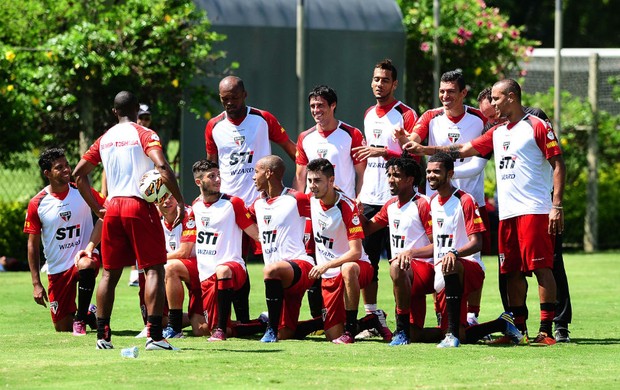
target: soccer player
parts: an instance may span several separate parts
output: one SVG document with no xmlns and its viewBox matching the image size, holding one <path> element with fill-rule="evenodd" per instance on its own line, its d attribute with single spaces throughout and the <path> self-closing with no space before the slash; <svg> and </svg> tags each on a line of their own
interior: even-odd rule
<svg viewBox="0 0 620 390">
<path fill-rule="evenodd" d="M 362 327 L 367 329 L 373 327 L 378 329 L 382 327 L 376 314 L 368 315 L 358 322 L 357 317 L 360 292 L 372 279 L 372 266 L 363 250 L 362 243 L 364 236 L 356 203 L 334 188 L 334 166 L 326 159 L 319 158 L 309 162 L 307 180 L 312 196 L 310 200 L 313 232 L 316 246 L 317 265 L 310 270 L 309 277 L 315 279 L 322 278 L 322 289 L 324 305 L 324 325 L 326 338 L 338 344 L 349 344 L 354 342 L 354 337 Z M 383 334 L 384 339 L 391 340 L 391 332 Z"/>
<path fill-rule="evenodd" d="M 541 320 L 539 332 L 532 344 L 551 345 L 556 341 L 551 335 L 555 309 L 556 285 L 552 272 L 553 260 L 553 247 L 552 236 L 563 231 L 564 227 L 562 201 L 565 184 L 565 167 L 558 141 L 553 131 L 545 121 L 525 113 L 521 104 L 521 89 L 518 83 L 510 78 L 495 83 L 492 89 L 492 104 L 500 116 L 508 119 L 507 123 L 498 126 L 471 142 L 444 147 L 425 146 L 412 142 L 405 146 L 410 152 L 421 154 L 432 154 L 438 150 L 449 151 L 456 159 L 494 152 L 495 158 L 500 221 L 499 230 L 499 253 L 501 264 L 501 272 L 508 275 L 507 287 L 510 310 L 514 315 L 517 327 L 524 333 L 526 315 L 525 300 L 527 285 L 526 275 L 535 273 L 539 287 L 540 313 Z M 553 189 L 553 197 L 548 196 Z"/>
<path fill-rule="evenodd" d="M 47 307 L 45 301 L 49 302 L 52 320 L 56 331 L 73 331 L 73 336 L 82 336 L 86 334 L 86 321 L 94 329 L 96 325 L 95 315 L 88 311 L 100 265 L 98 253 L 74 259 L 77 253 L 86 246 L 88 238 L 93 230 L 93 216 L 89 207 L 79 194 L 75 184 L 71 182 L 71 169 L 62 148 L 51 148 L 41 153 L 38 163 L 49 184 L 29 201 L 23 232 L 28 234 L 28 259 L 33 287 L 33 298 L 37 304 Z M 48 267 L 48 291 L 43 287 L 40 277 L 40 246 L 42 242 L 44 254 Z M 90 188 L 99 206 L 103 205 L 105 199 L 97 192 Z M 76 287 L 78 302 L 76 306 Z"/>
<path fill-rule="evenodd" d="M 103 218 L 103 227 L 101 245 L 104 271 L 97 292 L 98 319 L 97 349 L 112 349 L 110 319 L 114 301 L 115 288 L 125 266 L 131 266 L 137 260 L 139 268 L 144 269 L 146 274 L 146 302 L 148 317 L 149 336 L 146 341 L 146 350 L 176 350 L 162 337 L 162 316 L 165 298 L 164 271 L 166 252 L 162 226 L 152 222 L 160 219 L 155 204 L 147 202 L 141 198 L 138 183 L 143 174 L 154 167 L 160 172 L 164 183 L 179 203 L 177 217 L 173 225 L 180 223 L 185 215 L 183 198 L 174 174 L 167 161 L 156 133 L 135 123 L 139 108 L 138 100 L 131 92 L 123 91 L 116 94 L 113 111 L 119 122 L 96 141 L 83 156 L 74 171 L 78 188 L 85 201 L 98 216 Z M 88 175 L 100 161 L 106 172 L 109 193 L 105 211 L 101 209 L 91 192 Z"/>
<path fill-rule="evenodd" d="M 362 187 L 357 199 L 363 206 L 364 216 L 368 219 L 372 218 L 390 198 L 390 189 L 386 179 L 385 169 L 387 161 L 392 157 L 400 157 L 402 153 L 401 145 L 393 138 L 393 132 L 395 128 L 403 129 L 404 134 L 410 134 L 418 117 L 414 110 L 395 98 L 394 93 L 398 86 L 397 69 L 389 58 L 375 64 L 371 82 L 371 89 L 377 103 L 366 111 L 364 119 L 364 132 L 368 145 L 361 146 L 354 148 L 355 158 L 367 161 Z M 389 257 L 388 228 L 383 228 L 366 237 L 362 244 L 373 266 L 374 271 L 372 281 L 362 292 L 366 313 L 374 313 L 378 315 L 383 327 L 387 328 L 384 311 L 377 308 L 378 273 L 380 257 L 385 249 Z M 379 335 L 378 330 L 371 329 L 360 333 L 355 337 L 362 338 Z"/>
<path fill-rule="evenodd" d="M 257 162 L 253 179 L 257 190 L 262 194 L 249 209 L 257 221 L 265 265 L 263 270 L 266 300 L 269 316 L 269 325 L 261 341 L 270 342 L 291 338 L 296 336 L 300 307 L 305 291 L 313 285 L 315 280 L 308 277 L 309 272 L 315 264 L 314 259 L 306 254 L 304 242 L 304 231 L 306 224 L 306 218 L 310 218 L 310 209 L 308 197 L 302 193 L 284 186 L 282 181 L 285 170 L 284 162 L 280 157 L 272 155 L 263 158 Z M 323 325 L 321 316 L 310 321 L 317 326 L 317 331 Z"/>
</svg>

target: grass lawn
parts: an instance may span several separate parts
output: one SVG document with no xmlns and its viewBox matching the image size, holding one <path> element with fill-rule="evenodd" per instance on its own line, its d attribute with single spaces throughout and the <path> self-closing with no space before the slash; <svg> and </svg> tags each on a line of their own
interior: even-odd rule
<svg viewBox="0 0 620 390">
<path fill-rule="evenodd" d="M 547 347 L 492 347 L 484 345 L 465 345 L 458 349 L 440 350 L 429 344 L 390 347 L 378 339 L 347 345 L 332 345 L 319 336 L 302 341 L 286 341 L 265 345 L 255 339 L 232 339 L 219 343 L 207 343 L 204 338 L 190 337 L 173 341 L 179 352 L 145 352 L 144 341 L 132 338 L 142 329 L 136 288 L 127 287 L 128 271 L 119 284 L 112 321 L 114 350 L 95 350 L 96 333 L 92 332 L 83 337 L 54 333 L 48 310 L 34 304 L 29 273 L 0 273 L 1 314 L 0 321 L 0 386 L 10 388 L 265 388 L 335 388 L 500 388 L 620 388 L 620 306 L 617 297 L 620 292 L 617 282 L 620 278 L 620 254 L 616 252 L 592 255 L 574 254 L 565 256 L 573 303 L 574 323 L 571 327 L 572 343 Z M 495 319 L 501 312 L 496 279 L 497 266 L 494 258 L 486 258 L 487 274 L 482 304 L 481 320 Z M 250 264 L 252 285 L 251 306 L 253 317 L 265 309 L 261 264 Z M 385 262 L 381 265 L 379 306 L 389 312 L 388 323 L 394 328 L 393 299 Z M 530 278 L 529 306 L 531 315 L 529 326 L 533 334 L 537 330 L 538 308 L 535 286 Z M 120 357 L 120 348 L 139 346 L 140 354 L 136 360 Z M 307 319 L 309 311 L 304 303 L 301 316 Z M 427 323 L 434 323 L 431 307 Z"/>
</svg>

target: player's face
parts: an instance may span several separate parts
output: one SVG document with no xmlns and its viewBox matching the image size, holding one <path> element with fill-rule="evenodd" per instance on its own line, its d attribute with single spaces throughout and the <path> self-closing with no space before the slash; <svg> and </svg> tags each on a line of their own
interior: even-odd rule
<svg viewBox="0 0 620 390">
<path fill-rule="evenodd" d="M 444 82 L 440 82 L 439 94 L 439 98 L 444 108 L 449 110 L 463 105 L 463 100 L 466 95 L 467 91 L 466 89 L 460 90 L 457 82 Z"/>
<path fill-rule="evenodd" d="M 245 100 L 248 93 L 237 86 L 231 86 L 227 85 L 220 86 L 219 93 L 221 102 L 226 112 L 229 117 L 234 119 L 244 117 L 246 109 Z"/>
<path fill-rule="evenodd" d="M 493 124 L 497 123 L 499 118 L 495 109 L 487 99 L 483 99 L 483 100 L 479 102 L 479 108 L 482 113 L 487 119 L 491 124 Z"/>
<path fill-rule="evenodd" d="M 160 213 L 164 216 L 176 211 L 176 207 L 178 203 L 177 201 L 174 197 L 170 195 L 164 201 L 157 204 L 158 209 Z"/>
<path fill-rule="evenodd" d="M 44 175 L 50 180 L 50 184 L 57 185 L 65 185 L 69 183 L 71 179 L 71 168 L 66 158 L 67 157 L 60 157 L 52 162 L 50 170 L 45 170 Z"/>
<path fill-rule="evenodd" d="M 492 89 L 491 100 L 492 98 L 491 105 L 495 110 L 498 118 L 502 117 L 506 117 L 510 116 L 509 109 L 511 97 L 507 95 L 499 88 L 494 86 Z"/>
<path fill-rule="evenodd" d="M 400 168 L 394 166 L 390 166 L 387 171 L 388 184 L 390 188 L 391 195 L 395 196 L 405 192 L 410 191 L 413 187 L 413 178 L 407 176 L 401 172 Z"/>
<path fill-rule="evenodd" d="M 267 169 L 263 164 L 259 162 L 255 167 L 253 178 L 254 184 L 256 188 L 259 192 L 267 191 L 268 187 Z"/>
<path fill-rule="evenodd" d="M 392 100 L 394 92 L 398 85 L 398 81 L 392 79 L 392 72 L 389 70 L 379 68 L 375 68 L 373 74 L 371 85 L 372 92 L 375 97 L 379 102 Z"/>
<path fill-rule="evenodd" d="M 442 162 L 428 162 L 426 170 L 426 178 L 429 184 L 429 186 L 432 190 L 436 191 L 446 185 L 450 185 L 450 178 L 448 172 L 444 166 Z"/>
<path fill-rule="evenodd" d="M 213 168 L 204 173 L 200 179 L 196 179 L 196 184 L 200 187 L 202 195 L 207 196 L 220 194 L 221 181 L 219 169 Z"/>
<path fill-rule="evenodd" d="M 151 118 L 150 114 L 145 114 L 138 117 L 138 119 L 137 124 L 149 128 L 151 124 Z"/>
<path fill-rule="evenodd" d="M 308 189 L 312 192 L 315 198 L 319 199 L 323 199 L 333 187 L 334 177 L 328 177 L 320 172 L 309 171 L 307 175 L 307 185 Z"/>
<path fill-rule="evenodd" d="M 309 102 L 310 110 L 312 116 L 316 123 L 322 126 L 328 125 L 334 118 L 334 114 L 336 107 L 336 103 L 334 103 L 330 106 L 327 101 L 327 100 L 321 97 L 312 97 Z"/>
</svg>

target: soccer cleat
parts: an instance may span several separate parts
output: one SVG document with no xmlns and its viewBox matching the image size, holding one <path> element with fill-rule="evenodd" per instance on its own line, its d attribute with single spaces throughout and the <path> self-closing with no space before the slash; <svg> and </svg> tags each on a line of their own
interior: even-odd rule
<svg viewBox="0 0 620 390">
<path fill-rule="evenodd" d="M 112 345 L 111 341 L 107 341 L 104 339 L 98 339 L 96 342 L 96 348 L 99 349 L 114 349 L 113 345 Z"/>
<path fill-rule="evenodd" d="M 384 311 L 379 309 L 374 312 L 374 314 L 376 314 L 381 326 L 376 327 L 380 335 L 383 339 L 384 341 L 388 341 L 388 342 L 392 340 L 393 335 L 391 331 L 387 325 L 386 319 L 387 315 Z"/>
<path fill-rule="evenodd" d="M 545 332 L 539 332 L 535 339 L 530 343 L 530 345 L 535 346 L 548 346 L 556 344 L 556 342 L 555 338 L 551 337 Z"/>
<path fill-rule="evenodd" d="M 471 326 L 478 325 L 479 323 L 477 316 L 473 313 L 467 313 L 467 322 L 469 326 Z"/>
<path fill-rule="evenodd" d="M 392 340 L 389 344 L 390 346 L 405 345 L 409 344 L 410 341 L 408 336 L 404 330 L 399 330 L 394 333 Z"/>
<path fill-rule="evenodd" d="M 460 347 L 460 343 L 459 339 L 452 334 L 450 333 L 446 333 L 445 337 L 438 345 L 437 343 L 437 348 L 451 348 Z"/>
<path fill-rule="evenodd" d="M 73 333 L 72 331 L 73 336 L 85 336 L 86 334 L 86 325 L 84 321 L 73 321 Z"/>
<path fill-rule="evenodd" d="M 162 350 L 177 351 L 180 349 L 175 347 L 174 347 L 168 343 L 168 342 L 165 338 L 161 340 L 157 341 L 155 341 L 151 338 L 147 338 L 145 346 L 145 350 Z"/>
<path fill-rule="evenodd" d="M 136 338 L 147 338 L 148 331 L 148 327 L 145 326 L 141 332 L 134 337 Z"/>
<path fill-rule="evenodd" d="M 226 340 L 226 335 L 224 331 L 222 329 L 218 328 L 214 330 L 212 334 L 208 339 L 209 342 L 215 342 L 222 341 Z"/>
<path fill-rule="evenodd" d="M 269 327 L 268 327 L 265 332 L 264 336 L 260 339 L 261 342 L 266 343 L 271 343 L 276 342 L 278 341 L 277 336 L 277 332 L 273 329 Z"/>
<path fill-rule="evenodd" d="M 355 336 L 355 339 L 358 340 L 366 339 L 374 337 L 380 337 L 380 336 L 379 332 L 374 328 L 370 328 L 372 329 L 366 329 L 362 331 Z"/>
<path fill-rule="evenodd" d="M 347 331 L 346 331 L 338 338 L 331 341 L 335 344 L 353 344 L 355 340 L 353 336 Z"/>
<path fill-rule="evenodd" d="M 556 327 L 554 334 L 554 335 L 556 342 L 561 343 L 569 343 L 570 341 L 569 333 L 570 333 L 568 329 L 564 327 Z"/>
<path fill-rule="evenodd" d="M 165 339 L 185 338 L 182 331 L 178 332 L 174 331 L 173 327 L 168 326 L 163 330 L 162 334 Z"/>
<path fill-rule="evenodd" d="M 514 320 L 511 313 L 505 312 L 500 315 L 499 319 L 504 321 L 506 324 L 506 328 L 504 332 L 504 335 L 510 338 L 510 339 L 514 344 L 519 345 L 522 343 L 524 336 L 514 324 Z"/>
</svg>

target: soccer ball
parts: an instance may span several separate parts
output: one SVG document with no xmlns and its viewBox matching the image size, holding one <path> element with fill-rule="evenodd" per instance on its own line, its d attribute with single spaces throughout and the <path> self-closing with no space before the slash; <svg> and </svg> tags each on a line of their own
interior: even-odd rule
<svg viewBox="0 0 620 390">
<path fill-rule="evenodd" d="M 159 203 L 165 201 L 171 194 L 170 192 L 164 183 L 160 173 L 155 168 L 146 172 L 142 177 L 139 183 L 139 190 L 142 197 L 148 202 L 153 203 L 151 202 Z"/>
</svg>

